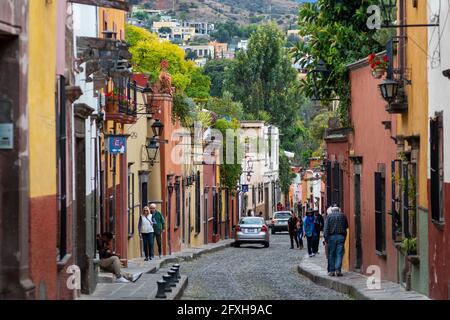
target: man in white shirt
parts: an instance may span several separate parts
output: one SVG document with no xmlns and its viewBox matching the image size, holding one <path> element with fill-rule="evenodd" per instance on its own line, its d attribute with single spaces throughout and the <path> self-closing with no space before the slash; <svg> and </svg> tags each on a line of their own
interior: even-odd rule
<svg viewBox="0 0 450 320">
<path fill-rule="evenodd" d="M 145 261 L 153 260 L 152 259 L 154 255 L 153 253 L 154 241 L 154 231 L 152 219 L 152 215 L 150 211 L 149 207 L 145 206 L 143 210 L 143 214 L 140 217 L 138 227 L 139 232 L 140 236 L 143 241 L 144 247 Z"/>
</svg>

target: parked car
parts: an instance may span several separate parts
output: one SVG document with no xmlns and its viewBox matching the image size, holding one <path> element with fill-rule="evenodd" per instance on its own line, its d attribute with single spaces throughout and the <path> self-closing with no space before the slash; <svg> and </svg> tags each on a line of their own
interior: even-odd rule
<svg viewBox="0 0 450 320">
<path fill-rule="evenodd" d="M 291 212 L 289 211 L 279 211 L 274 213 L 271 224 L 271 233 L 274 234 L 277 232 L 282 231 L 288 231 L 288 221 L 291 216 Z"/>
<path fill-rule="evenodd" d="M 239 221 L 238 225 L 234 226 L 234 231 L 235 247 L 239 247 L 243 243 L 259 243 L 264 244 L 264 247 L 269 247 L 270 241 L 269 229 L 265 222 L 263 218 L 259 217 L 244 217 Z"/>
</svg>

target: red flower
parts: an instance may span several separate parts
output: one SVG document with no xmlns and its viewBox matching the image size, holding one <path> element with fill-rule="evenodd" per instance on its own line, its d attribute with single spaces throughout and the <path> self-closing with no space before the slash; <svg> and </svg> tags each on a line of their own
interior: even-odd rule
<svg viewBox="0 0 450 320">
<path fill-rule="evenodd" d="M 368 58 L 369 62 L 371 62 L 375 59 L 376 55 L 373 53 L 369 55 Z"/>
<path fill-rule="evenodd" d="M 386 55 L 384 56 L 383 57 L 384 62 L 388 62 L 389 60 L 387 56 Z"/>
<path fill-rule="evenodd" d="M 381 62 L 378 60 L 374 63 L 377 65 L 380 65 Z"/>
</svg>

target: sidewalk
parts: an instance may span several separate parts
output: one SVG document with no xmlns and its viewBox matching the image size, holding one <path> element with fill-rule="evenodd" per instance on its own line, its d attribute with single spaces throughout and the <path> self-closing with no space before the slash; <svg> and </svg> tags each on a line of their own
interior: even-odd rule
<svg viewBox="0 0 450 320">
<path fill-rule="evenodd" d="M 200 247 L 188 248 L 180 252 L 168 256 L 164 256 L 160 259 L 157 257 L 150 261 L 144 261 L 144 258 L 133 259 L 128 261 L 128 267 L 122 269 L 123 273 L 128 274 L 143 273 L 142 277 L 134 283 L 123 284 L 114 282 L 115 279 L 112 273 L 99 272 L 99 282 L 94 293 L 90 295 L 82 294 L 77 300 L 160 300 L 155 298 L 157 290 L 157 281 L 162 280 L 162 276 L 167 273 L 172 264 L 195 259 L 204 254 L 215 252 L 230 247 L 234 240 L 224 240 L 217 243 L 205 245 Z M 180 269 L 181 279 L 177 286 L 172 288 L 172 292 L 167 294 L 167 300 L 171 300 L 180 299 L 188 283 L 188 278 L 183 273 L 183 265 Z"/>
<path fill-rule="evenodd" d="M 335 290 L 359 300 L 430 300 L 426 296 L 414 291 L 406 291 L 400 284 L 387 281 L 381 281 L 381 289 L 370 289 L 366 286 L 368 277 L 359 273 L 351 272 L 343 272 L 343 277 L 330 277 L 327 273 L 327 261 L 324 248 L 322 245 L 317 256 L 311 258 L 306 254 L 302 259 L 298 268 L 299 273 L 307 277 L 315 283 L 322 286 Z"/>
</svg>

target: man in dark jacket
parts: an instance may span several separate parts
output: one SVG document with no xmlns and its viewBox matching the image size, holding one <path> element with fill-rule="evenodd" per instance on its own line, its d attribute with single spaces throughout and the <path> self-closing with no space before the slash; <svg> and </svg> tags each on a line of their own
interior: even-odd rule
<svg viewBox="0 0 450 320">
<path fill-rule="evenodd" d="M 294 243 L 293 245 L 294 240 L 294 238 L 297 246 L 298 249 L 299 247 L 299 242 L 296 235 L 297 231 L 297 226 L 298 218 L 295 212 L 293 211 L 291 211 L 291 216 L 288 221 L 288 228 L 290 239 L 291 245 L 290 249 L 294 249 Z"/>
<path fill-rule="evenodd" d="M 320 211 L 315 209 L 314 212 L 314 226 L 313 245 L 313 252 L 314 254 L 318 254 L 319 248 L 320 238 L 320 234 L 324 227 L 324 220 L 322 216 L 319 212 Z"/>
<path fill-rule="evenodd" d="M 328 247 L 328 276 L 342 276 L 341 270 L 343 257 L 344 253 L 344 245 L 346 238 L 347 234 L 348 222 L 346 216 L 342 213 L 338 207 L 333 207 L 331 215 L 330 213 L 325 221 L 324 234 L 324 238 L 326 243 Z"/>
<path fill-rule="evenodd" d="M 165 229 L 165 220 L 161 212 L 156 209 L 156 204 L 151 203 L 150 207 L 150 211 L 152 215 L 152 219 L 154 232 L 154 237 L 155 237 L 158 249 L 159 256 L 161 259 L 162 251 L 162 241 L 161 236 Z"/>
</svg>

